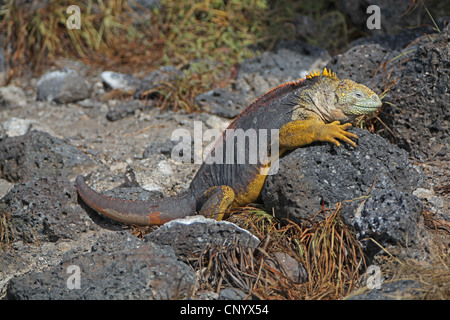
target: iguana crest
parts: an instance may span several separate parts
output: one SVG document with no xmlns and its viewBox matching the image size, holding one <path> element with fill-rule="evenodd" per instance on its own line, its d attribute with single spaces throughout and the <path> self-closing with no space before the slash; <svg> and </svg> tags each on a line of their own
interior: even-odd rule
<svg viewBox="0 0 450 320">
<path fill-rule="evenodd" d="M 330 77 L 334 79 L 338 80 L 338 79 L 335 73 L 325 68 L 324 69 L 322 72 L 322 73 L 319 71 L 312 71 L 310 74 L 306 75 L 306 78 L 309 79 L 314 77 L 323 76 Z"/>
</svg>

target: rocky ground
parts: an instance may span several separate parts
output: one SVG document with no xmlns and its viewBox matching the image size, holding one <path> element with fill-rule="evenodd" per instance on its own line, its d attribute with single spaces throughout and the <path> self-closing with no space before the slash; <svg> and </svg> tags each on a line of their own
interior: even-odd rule
<svg viewBox="0 0 450 320">
<path fill-rule="evenodd" d="M 269 177 L 263 192 L 265 208 L 280 218 L 288 217 L 298 222 L 308 219 L 324 204 L 331 206 L 338 202 L 344 203 L 343 221 L 354 229 L 370 263 L 376 263 L 382 249 L 403 258 L 429 263 L 438 255 L 448 260 L 450 223 L 449 184 L 449 110 L 450 30 L 448 26 L 439 34 L 423 37 L 405 51 L 412 35 L 370 38 L 354 44 L 345 54 L 332 57 L 322 50 L 297 42 L 282 43 L 273 51 L 243 62 L 232 86 L 215 90 L 198 96 L 196 101 L 205 112 L 192 114 L 153 107 L 155 95 L 143 96 L 161 83 L 176 80 L 178 70 L 168 65 L 142 78 L 93 68 L 72 60 L 60 60 L 42 77 L 25 76 L 0 89 L 0 232 L 2 244 L 0 259 L 0 295 L 7 299 L 175 299 L 179 298 L 238 299 L 248 295 L 239 288 L 225 285 L 219 292 L 197 292 L 198 275 L 189 262 L 209 245 L 239 243 L 245 247 L 256 248 L 260 240 L 235 224 L 198 218 L 170 223 L 139 239 L 129 228 L 100 216 L 79 202 L 73 182 L 76 175 L 92 173 L 88 183 L 97 190 L 125 198 L 166 197 L 187 188 L 199 165 L 174 161 L 171 157 L 173 130 L 183 128 L 193 133 L 195 120 L 202 124 L 203 130 L 213 128 L 221 130 L 251 101 L 276 85 L 302 77 L 310 71 L 328 66 L 341 78 L 349 78 L 367 85 L 380 93 L 389 86 L 383 110 L 373 129 L 377 135 L 355 128 L 360 138 L 356 149 L 346 146 L 339 148 L 325 144 L 314 145 L 294 151 L 282 159 L 279 174 Z M 416 281 L 383 284 L 382 290 L 372 290 L 353 298 L 385 298 L 422 284 Z M 290 257 L 274 255 L 272 259 L 282 266 Z M 299 281 L 302 269 L 297 263 L 291 276 Z M 133 93 L 126 100 L 117 98 L 122 91 Z M 77 284 L 76 271 L 78 267 L 81 282 Z"/>
</svg>

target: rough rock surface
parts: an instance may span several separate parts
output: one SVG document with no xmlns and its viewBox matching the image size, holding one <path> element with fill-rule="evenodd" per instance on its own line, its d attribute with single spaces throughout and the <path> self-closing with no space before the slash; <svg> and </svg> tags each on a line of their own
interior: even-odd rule
<svg viewBox="0 0 450 320">
<path fill-rule="evenodd" d="M 91 160 L 82 152 L 75 147 L 47 133 L 38 131 L 32 131 L 22 136 L 10 137 L 0 141 L 0 178 L 13 182 L 26 181 L 30 179 L 35 178 L 54 176 L 64 176 L 68 178 L 75 178 L 77 174 L 81 173 L 81 169 L 85 170 L 90 164 L 91 168 L 95 167 L 95 163 Z"/>
<path fill-rule="evenodd" d="M 379 288 L 374 288 L 365 292 L 360 294 L 356 294 L 348 298 L 348 300 L 407 300 L 421 295 L 421 289 L 422 285 L 420 282 L 412 280 L 398 280 L 393 282 L 385 283 L 381 284 Z"/>
<path fill-rule="evenodd" d="M 49 72 L 43 75 L 39 80 L 37 84 L 37 100 L 44 100 L 50 102 L 67 103 L 85 99 L 89 97 L 91 92 L 89 83 L 74 70 L 66 68 L 61 70 Z"/>
<path fill-rule="evenodd" d="M 37 299 L 41 300 L 70 299 L 100 300 L 133 299 L 182 299 L 190 296 L 193 292 L 196 277 L 194 271 L 188 266 L 178 260 L 171 248 L 163 248 L 151 242 L 143 242 L 128 234 L 114 234 L 114 236 L 105 238 L 108 242 L 94 245 L 90 252 L 63 259 L 59 265 L 46 271 L 17 277 L 9 282 L 6 295 L 6 299 Z M 79 281 L 75 278 L 79 274 Z"/>
<path fill-rule="evenodd" d="M 237 116 L 247 105 L 245 97 L 241 92 L 235 91 L 229 91 L 225 89 L 216 89 L 199 95 L 195 98 L 195 102 L 205 111 L 212 113 L 216 115 L 228 118 L 233 118 Z"/>
<path fill-rule="evenodd" d="M 278 218 L 287 218 L 299 223 L 311 218 L 322 209 L 322 205 L 326 208 L 334 207 L 336 203 L 342 202 L 341 216 L 346 223 L 356 228 L 360 239 L 371 237 L 384 246 L 390 244 L 410 245 L 418 242 L 419 237 L 418 222 L 422 207 L 420 200 L 411 194 L 423 181 L 423 176 L 410 162 L 405 151 L 377 136 L 360 129 L 351 129 L 350 132 L 356 133 L 359 137 L 356 149 L 343 144 L 339 147 L 323 143 L 300 148 L 280 159 L 280 168 L 277 174 L 268 176 L 262 195 L 266 209 L 273 209 Z"/>
<path fill-rule="evenodd" d="M 137 110 L 139 110 L 143 109 L 143 105 L 141 101 L 137 100 L 133 100 L 122 103 L 117 106 L 110 108 L 109 112 L 106 114 L 106 118 L 110 121 L 116 121 L 135 114 Z"/>
<path fill-rule="evenodd" d="M 450 90 L 449 86 L 450 80 L 450 25 L 439 34 L 434 35 L 434 41 L 418 47 L 407 62 L 400 80 L 392 92 L 391 98 L 395 105 L 387 107 L 382 118 L 390 129 L 382 132 L 383 136 L 406 150 L 415 158 L 422 160 L 431 159 L 435 157 L 448 160 L 450 152 Z"/>
<path fill-rule="evenodd" d="M 174 248 L 177 255 L 185 259 L 194 258 L 200 254 L 209 245 L 218 245 L 227 246 L 235 241 L 239 241 L 245 246 L 256 248 L 260 243 L 259 239 L 247 231 L 239 227 L 232 223 L 224 221 L 218 221 L 200 216 L 194 216 L 184 219 L 176 219 L 162 226 L 145 237 L 146 240 L 152 241 L 160 245 L 169 245 Z"/>
<path fill-rule="evenodd" d="M 142 78 L 138 83 L 135 90 L 134 95 L 134 99 L 153 99 L 159 97 L 159 94 L 154 89 L 167 86 L 167 83 L 173 83 L 179 77 L 180 73 L 175 67 L 169 66 L 164 66 L 159 69 L 152 72 Z"/>
<path fill-rule="evenodd" d="M 11 240 L 28 242 L 33 243 L 41 241 L 57 242 L 59 240 L 65 240 L 69 239 L 76 240 L 80 234 L 94 227 L 92 220 L 87 216 L 82 208 L 77 203 L 77 193 L 73 183 L 63 178 L 54 176 L 49 176 L 48 178 L 32 179 L 25 183 L 17 183 L 9 193 L 0 200 L 0 209 L 4 214 L 8 214 L 11 220 L 11 224 L 10 231 L 13 235 Z"/>
<path fill-rule="evenodd" d="M 236 80 L 236 89 L 239 90 L 247 96 L 247 103 L 260 96 L 269 90 L 283 83 L 296 80 L 302 78 L 312 70 L 324 69 L 322 68 L 331 57 L 323 50 L 313 46 L 307 45 L 301 42 L 284 42 L 279 44 L 274 52 L 266 52 L 255 58 L 249 59 L 242 64 L 239 69 Z"/>
</svg>

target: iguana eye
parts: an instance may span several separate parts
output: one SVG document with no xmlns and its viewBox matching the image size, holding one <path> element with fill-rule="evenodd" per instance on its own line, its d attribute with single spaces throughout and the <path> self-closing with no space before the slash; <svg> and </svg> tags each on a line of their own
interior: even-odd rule
<svg viewBox="0 0 450 320">
<path fill-rule="evenodd" d="M 364 95 L 360 92 L 355 92 L 355 97 L 358 98 L 362 98 L 363 96 Z"/>
</svg>

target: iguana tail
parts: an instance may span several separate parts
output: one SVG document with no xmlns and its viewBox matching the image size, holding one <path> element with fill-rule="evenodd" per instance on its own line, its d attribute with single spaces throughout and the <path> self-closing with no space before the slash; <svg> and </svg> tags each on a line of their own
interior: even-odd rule
<svg viewBox="0 0 450 320">
<path fill-rule="evenodd" d="M 83 176 L 78 176 L 75 181 L 79 196 L 87 205 L 96 211 L 110 218 L 126 224 L 139 225 L 145 226 L 152 225 L 161 225 L 173 219 L 186 217 L 195 213 L 195 201 L 189 192 L 182 193 L 174 197 L 146 201 L 132 200 L 125 200 L 106 196 L 97 192 L 87 185 Z"/>
</svg>

